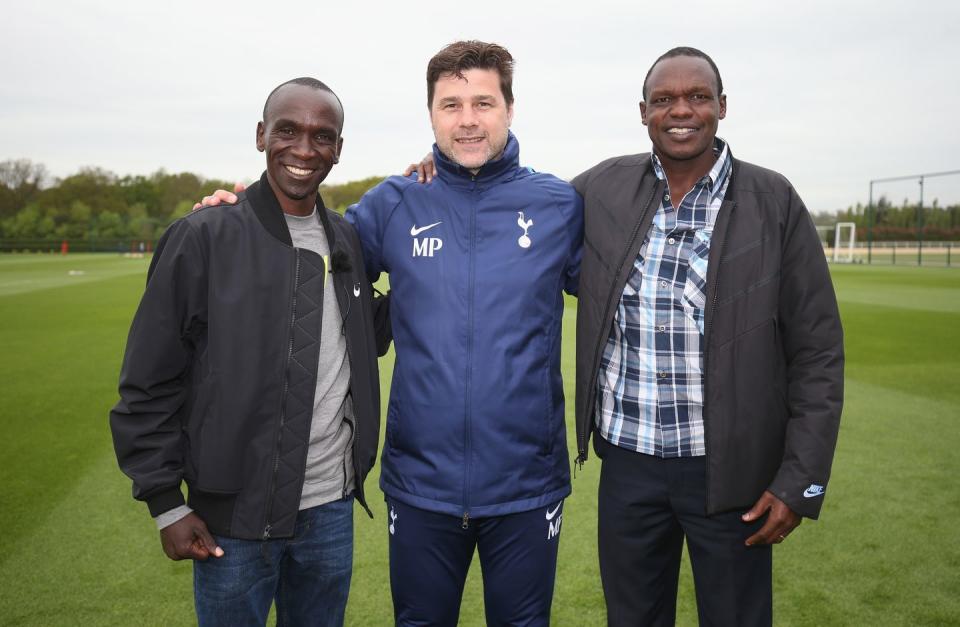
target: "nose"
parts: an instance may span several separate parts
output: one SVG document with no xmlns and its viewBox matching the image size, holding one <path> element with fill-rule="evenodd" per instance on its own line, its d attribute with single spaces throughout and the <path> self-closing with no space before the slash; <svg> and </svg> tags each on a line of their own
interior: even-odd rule
<svg viewBox="0 0 960 627">
<path fill-rule="evenodd" d="M 671 104 L 669 114 L 670 112 L 671 117 L 680 118 L 686 118 L 693 115 L 693 109 L 686 98 L 675 98 Z"/>
<path fill-rule="evenodd" d="M 292 149 L 293 154 L 298 158 L 306 160 L 312 157 L 316 154 L 316 150 L 314 146 L 309 133 L 301 133 L 293 144 Z"/>
<path fill-rule="evenodd" d="M 469 107 L 463 107 L 460 113 L 459 120 L 459 125 L 462 127 L 475 127 L 478 123 L 478 119 L 476 113 L 473 108 L 468 106 Z"/>
</svg>

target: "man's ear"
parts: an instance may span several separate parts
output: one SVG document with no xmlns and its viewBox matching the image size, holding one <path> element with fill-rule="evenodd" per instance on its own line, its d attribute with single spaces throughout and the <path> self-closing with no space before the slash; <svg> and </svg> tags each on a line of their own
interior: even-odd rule
<svg viewBox="0 0 960 627">
<path fill-rule="evenodd" d="M 507 111 L 508 115 L 508 127 L 512 126 L 512 122 L 514 114 L 514 105 L 511 103 L 508 107 Z"/>
<path fill-rule="evenodd" d="M 335 164 L 339 163 L 341 153 L 343 144 L 343 137 L 341 136 L 338 138 L 336 150 L 334 156 L 333 163 Z"/>
<path fill-rule="evenodd" d="M 719 112 L 718 119 L 724 119 L 726 114 L 727 106 L 727 99 L 725 94 L 721 94 L 719 98 Z"/>
<path fill-rule="evenodd" d="M 261 122 L 258 122 L 256 132 L 256 146 L 258 151 L 264 152 L 265 148 L 264 133 L 264 128 L 262 120 Z"/>
<path fill-rule="evenodd" d="M 648 122 L 647 121 L 646 111 L 647 107 L 645 101 L 640 101 L 639 106 L 641 114 L 641 118 L 643 126 L 647 126 Z"/>
</svg>

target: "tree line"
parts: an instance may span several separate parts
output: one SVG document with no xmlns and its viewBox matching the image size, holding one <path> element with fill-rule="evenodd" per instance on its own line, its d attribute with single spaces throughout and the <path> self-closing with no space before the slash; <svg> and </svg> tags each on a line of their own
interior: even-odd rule
<svg viewBox="0 0 960 627">
<path fill-rule="evenodd" d="M 60 179 L 51 179 L 44 165 L 25 159 L 0 161 L 0 240 L 47 242 L 136 241 L 155 242 L 172 221 L 187 214 L 197 200 L 217 188 L 232 189 L 232 182 L 204 178 L 192 173 L 168 173 L 162 170 L 149 175 L 119 175 L 100 168 L 85 168 L 70 176 Z M 875 241 L 914 240 L 921 236 L 925 240 L 960 241 L 960 204 L 941 207 L 936 200 L 923 208 L 905 201 L 897 207 L 885 197 L 881 197 L 868 212 L 868 206 L 859 203 L 844 210 L 817 214 L 816 223 L 831 226 L 837 222 L 855 222 L 859 241 L 867 240 L 867 225 L 872 224 L 872 236 Z M 321 185 L 320 192 L 326 206 L 342 212 L 385 177 L 374 176 L 338 185 Z"/>
<path fill-rule="evenodd" d="M 921 238 L 927 241 L 960 241 L 960 203 L 941 207 L 936 199 L 929 205 L 924 206 L 904 200 L 900 206 L 896 206 L 887 197 L 882 196 L 872 207 L 858 203 L 846 209 L 833 212 L 821 212 L 816 217 L 816 223 L 831 226 L 838 222 L 852 222 L 856 225 L 857 241 L 866 241 L 868 237 L 868 226 L 872 227 L 870 235 L 874 241 L 906 241 Z M 833 235 L 829 234 L 831 243 Z"/>
<path fill-rule="evenodd" d="M 51 179 L 44 165 L 25 159 L 0 161 L 0 240 L 61 241 L 82 243 L 92 241 L 156 241 L 173 221 L 189 213 L 195 202 L 215 189 L 233 189 L 233 182 L 204 178 L 192 173 L 169 173 L 161 170 L 149 175 L 119 175 L 100 168 L 85 168 L 63 179 Z M 320 192 L 326 206 L 342 212 L 385 177 L 376 176 L 339 185 L 321 185 Z"/>
</svg>

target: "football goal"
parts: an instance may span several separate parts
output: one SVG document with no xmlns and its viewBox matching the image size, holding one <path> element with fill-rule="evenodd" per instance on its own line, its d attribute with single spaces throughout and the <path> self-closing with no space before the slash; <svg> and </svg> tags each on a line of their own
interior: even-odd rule
<svg viewBox="0 0 960 627">
<path fill-rule="evenodd" d="M 856 261 L 854 251 L 856 243 L 855 236 L 855 222 L 839 222 L 832 225 L 817 225 L 816 229 L 827 260 L 831 262 L 850 263 Z"/>
<path fill-rule="evenodd" d="M 834 240 L 832 261 L 837 262 L 852 263 L 854 260 L 854 249 L 856 241 L 855 237 L 856 233 L 856 226 L 854 222 L 837 222 L 834 228 Z M 844 232 L 848 233 L 845 239 Z"/>
</svg>

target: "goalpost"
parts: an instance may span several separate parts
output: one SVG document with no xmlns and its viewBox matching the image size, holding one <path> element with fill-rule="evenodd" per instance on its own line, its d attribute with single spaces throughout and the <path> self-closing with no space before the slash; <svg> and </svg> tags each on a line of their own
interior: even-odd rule
<svg viewBox="0 0 960 627">
<path fill-rule="evenodd" d="M 838 222 L 835 226 L 834 233 L 833 262 L 839 262 L 852 263 L 854 260 L 854 253 L 856 226 L 854 222 Z M 844 244 L 842 234 L 845 229 L 849 229 L 849 234 Z M 841 247 L 845 248 L 841 257 Z"/>
</svg>

